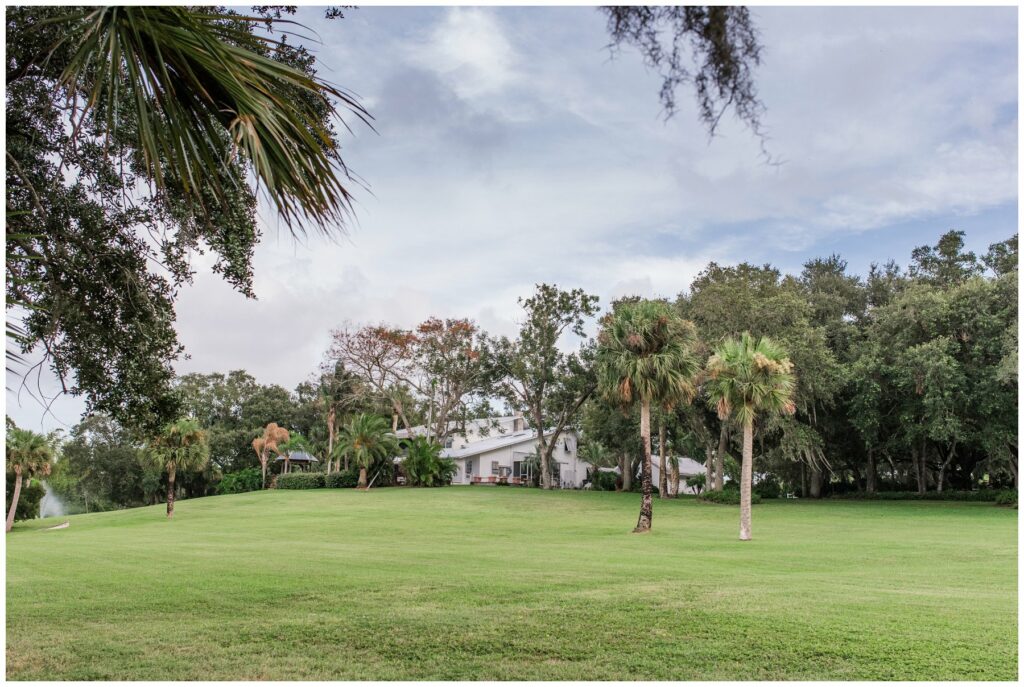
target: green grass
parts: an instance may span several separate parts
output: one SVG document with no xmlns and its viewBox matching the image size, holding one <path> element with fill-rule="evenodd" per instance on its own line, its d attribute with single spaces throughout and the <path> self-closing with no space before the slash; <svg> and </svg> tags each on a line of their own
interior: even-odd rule
<svg viewBox="0 0 1024 687">
<path fill-rule="evenodd" d="M 72 517 L 69 530 L 38 531 L 56 520 L 19 524 L 7 538 L 7 677 L 21 680 L 320 679 L 837 679 L 1014 680 L 1017 675 L 1017 511 L 976 503 L 775 501 L 754 507 L 754 542 L 739 543 L 737 507 L 683 501 L 655 502 L 654 532 L 630 535 L 638 508 L 638 495 L 474 487 L 435 489 L 276 491 L 181 501 L 171 523 L 158 507 Z"/>
</svg>

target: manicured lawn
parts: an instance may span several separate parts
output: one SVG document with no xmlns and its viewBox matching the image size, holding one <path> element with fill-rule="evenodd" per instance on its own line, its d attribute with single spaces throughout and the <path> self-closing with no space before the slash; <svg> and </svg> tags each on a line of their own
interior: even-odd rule
<svg viewBox="0 0 1024 687">
<path fill-rule="evenodd" d="M 754 508 L 754 542 L 739 543 L 737 507 L 656 501 L 653 533 L 633 536 L 638 495 L 456 486 L 442 489 L 277 491 L 180 501 L 173 523 L 164 520 L 161 507 L 72 517 L 69 530 L 37 531 L 54 520 L 20 524 L 7 538 L 7 678 L 36 680 L 141 679 L 442 679 L 933 679 L 1013 680 L 1017 675 L 1017 511 L 976 503 L 771 501 Z"/>
</svg>

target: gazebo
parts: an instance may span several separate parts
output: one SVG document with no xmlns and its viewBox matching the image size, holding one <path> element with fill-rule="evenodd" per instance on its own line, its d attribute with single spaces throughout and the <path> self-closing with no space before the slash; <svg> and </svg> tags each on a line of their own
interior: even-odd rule
<svg viewBox="0 0 1024 687">
<path fill-rule="evenodd" d="M 292 464 L 299 465 L 306 469 L 315 463 L 319 462 L 317 458 L 304 451 L 293 451 L 286 454 L 277 456 L 274 462 L 284 462 L 283 473 L 288 473 Z"/>
</svg>

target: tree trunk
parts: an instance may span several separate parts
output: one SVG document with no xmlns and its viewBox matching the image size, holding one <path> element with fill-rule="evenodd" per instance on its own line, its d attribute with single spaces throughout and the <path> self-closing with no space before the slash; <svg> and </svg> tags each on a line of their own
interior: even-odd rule
<svg viewBox="0 0 1024 687">
<path fill-rule="evenodd" d="M 624 489 L 625 480 L 624 476 L 627 470 L 626 466 L 627 460 L 625 454 L 620 454 L 618 458 L 618 465 L 620 472 L 619 477 L 616 481 L 616 491 L 623 491 Z"/>
<path fill-rule="evenodd" d="M 6 523 L 5 532 L 10 532 L 13 526 L 15 516 L 23 480 L 21 468 L 16 466 L 14 470 L 15 476 L 11 505 L 7 516 Z"/>
<path fill-rule="evenodd" d="M 623 491 L 627 492 L 631 490 L 633 475 L 634 477 L 633 462 L 633 458 L 628 453 L 624 455 L 624 467 L 622 476 L 623 478 Z"/>
<path fill-rule="evenodd" d="M 816 465 L 811 466 L 810 486 L 810 490 L 809 494 L 811 498 L 819 499 L 821 496 L 823 476 L 820 467 Z"/>
<path fill-rule="evenodd" d="M 173 465 L 169 467 L 168 474 L 168 490 L 166 514 L 168 519 L 172 518 L 174 513 L 175 489 L 175 483 L 176 471 Z"/>
<path fill-rule="evenodd" d="M 937 479 L 937 492 L 941 493 L 943 490 L 945 473 L 955 454 L 956 448 L 956 441 L 954 440 L 947 455 L 938 472 Z"/>
<path fill-rule="evenodd" d="M 534 414 L 534 421 L 537 425 L 537 448 L 541 456 L 541 489 L 551 489 L 551 473 L 550 471 L 551 463 L 548 459 L 548 445 L 544 438 L 544 416 L 541 415 L 541 411 L 537 410 Z"/>
<path fill-rule="evenodd" d="M 267 462 L 267 457 L 265 455 L 261 457 L 262 475 L 262 488 L 266 489 Z"/>
<path fill-rule="evenodd" d="M 652 523 L 652 501 L 651 458 L 650 411 L 650 402 L 645 398 L 641 405 L 640 427 L 643 456 L 643 462 L 641 471 L 642 485 L 642 496 L 640 513 L 637 524 L 633 532 L 640 533 L 650 531 Z"/>
<path fill-rule="evenodd" d="M 727 452 L 728 440 L 728 431 L 724 420 L 721 425 L 718 449 L 715 461 L 715 491 L 722 491 L 724 484 L 724 458 Z"/>
<path fill-rule="evenodd" d="M 914 466 L 918 494 L 923 494 L 926 492 L 925 471 L 924 465 L 925 459 L 924 455 L 915 447 L 912 450 L 912 455 Z M 922 440 L 922 448 L 925 446 Z"/>
<path fill-rule="evenodd" d="M 669 495 L 670 498 L 677 498 L 678 494 L 680 477 L 678 460 L 675 462 L 670 464 L 669 468 L 670 472 Z"/>
<path fill-rule="evenodd" d="M 327 472 L 330 473 L 334 465 L 334 456 L 333 452 L 334 440 L 334 429 L 336 417 L 336 409 L 332 406 L 328 413 L 328 443 L 327 466 Z"/>
<path fill-rule="evenodd" d="M 740 541 L 750 540 L 752 536 L 751 527 L 751 504 L 753 448 L 753 432 L 752 421 L 744 423 L 740 492 Z"/>
<path fill-rule="evenodd" d="M 668 482 L 667 465 L 665 441 L 666 433 L 663 422 L 659 422 L 659 498 L 663 499 L 668 498 Z"/>
<path fill-rule="evenodd" d="M 868 448 L 868 460 L 865 481 L 865 489 L 868 494 L 872 494 L 876 491 L 877 473 L 873 447 Z"/>
<path fill-rule="evenodd" d="M 365 488 L 367 485 L 367 481 L 366 479 L 367 475 L 367 471 L 365 467 L 361 467 L 359 473 L 358 482 L 357 486 L 360 488 Z"/>
<path fill-rule="evenodd" d="M 706 455 L 705 468 L 705 490 L 710 491 L 714 489 L 714 477 L 713 466 L 714 456 L 713 449 L 706 447 L 705 450 Z"/>
</svg>

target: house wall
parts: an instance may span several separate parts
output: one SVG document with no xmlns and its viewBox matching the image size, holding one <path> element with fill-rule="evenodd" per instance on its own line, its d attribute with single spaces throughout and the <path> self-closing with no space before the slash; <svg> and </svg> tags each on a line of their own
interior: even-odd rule
<svg viewBox="0 0 1024 687">
<path fill-rule="evenodd" d="M 691 467 L 689 470 L 681 470 L 679 480 L 679 488 L 677 493 L 682 494 L 696 494 L 697 492 L 686 484 L 687 478 L 699 474 L 703 474 L 703 469 L 699 470 Z M 658 455 L 652 455 L 652 484 L 655 491 L 657 492 L 660 478 L 660 461 Z M 671 472 L 669 472 L 669 480 L 671 480 Z"/>
<path fill-rule="evenodd" d="M 466 462 L 472 465 L 472 474 L 485 480 L 492 475 L 492 462 L 496 462 L 502 467 L 512 470 L 514 461 L 522 459 L 516 454 L 530 453 L 535 451 L 538 443 L 535 439 L 495 449 L 470 458 L 456 460 L 456 464 L 462 466 L 453 481 L 457 484 L 464 481 Z M 578 438 L 573 434 L 561 437 L 552 454 L 552 461 L 561 463 L 561 484 L 571 487 L 581 487 L 586 477 L 588 464 L 578 457 Z M 568 440 L 569 451 L 564 447 Z"/>
</svg>

